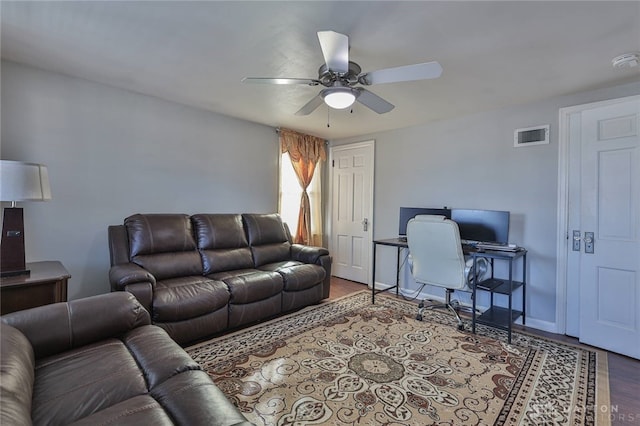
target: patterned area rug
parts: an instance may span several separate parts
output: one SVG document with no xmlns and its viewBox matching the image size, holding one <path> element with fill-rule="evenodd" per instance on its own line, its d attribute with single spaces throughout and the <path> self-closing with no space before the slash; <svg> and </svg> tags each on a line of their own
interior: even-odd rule
<svg viewBox="0 0 640 426">
<path fill-rule="evenodd" d="M 250 421 L 258 425 L 464 425 L 609 425 L 608 416 L 598 414 L 609 407 L 606 353 L 587 350 L 522 333 L 514 333 L 511 345 L 506 344 L 506 334 L 480 325 L 477 334 L 458 330 L 452 316 L 444 311 L 427 311 L 423 323 L 415 320 L 416 304 L 381 295 L 372 306 L 370 292 L 363 291 L 332 302 L 325 303 L 228 335 L 188 348 L 188 352 L 211 376 L 228 397 Z"/>
</svg>

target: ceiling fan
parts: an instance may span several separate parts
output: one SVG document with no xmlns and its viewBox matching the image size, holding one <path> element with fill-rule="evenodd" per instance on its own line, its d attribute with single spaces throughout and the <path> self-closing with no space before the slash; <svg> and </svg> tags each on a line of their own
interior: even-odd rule
<svg viewBox="0 0 640 426">
<path fill-rule="evenodd" d="M 344 109 L 349 107 L 357 101 L 379 114 L 387 113 L 392 110 L 395 106 L 372 92 L 358 85 L 368 86 L 378 84 L 437 78 L 442 74 L 442 67 L 437 61 L 390 68 L 369 72 L 363 72 L 358 64 L 349 60 L 349 36 L 332 31 L 320 31 L 317 33 L 325 63 L 318 69 L 318 79 L 292 78 L 245 78 L 241 81 L 248 83 L 260 83 L 285 85 L 300 84 L 312 86 L 324 85 L 322 90 L 295 114 L 301 116 L 310 114 L 324 102 L 330 107 L 336 109 Z"/>
</svg>

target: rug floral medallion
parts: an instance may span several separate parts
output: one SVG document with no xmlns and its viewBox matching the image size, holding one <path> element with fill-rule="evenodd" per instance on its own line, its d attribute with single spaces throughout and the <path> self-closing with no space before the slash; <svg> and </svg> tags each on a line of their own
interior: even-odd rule
<svg viewBox="0 0 640 426">
<path fill-rule="evenodd" d="M 477 334 L 458 330 L 452 316 L 442 311 L 427 311 L 423 321 L 416 321 L 417 304 L 382 295 L 372 306 L 370 293 L 365 291 L 338 300 L 311 307 L 299 312 L 188 348 L 188 352 L 210 375 L 219 387 L 250 421 L 258 425 L 583 425 L 608 424 L 608 418 L 598 418 L 599 407 L 609 408 L 606 354 L 519 333 L 513 333 L 512 344 L 507 344 L 505 333 L 479 325 Z"/>
</svg>

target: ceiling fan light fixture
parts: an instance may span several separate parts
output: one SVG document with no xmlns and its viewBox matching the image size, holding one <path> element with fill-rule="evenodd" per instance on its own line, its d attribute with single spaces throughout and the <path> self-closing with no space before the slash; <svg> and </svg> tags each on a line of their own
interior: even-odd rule
<svg viewBox="0 0 640 426">
<path fill-rule="evenodd" d="M 353 89 L 345 87 L 334 87 L 322 91 L 321 95 L 328 106 L 335 109 L 345 109 L 351 106 L 355 102 L 357 95 L 357 91 Z"/>
</svg>

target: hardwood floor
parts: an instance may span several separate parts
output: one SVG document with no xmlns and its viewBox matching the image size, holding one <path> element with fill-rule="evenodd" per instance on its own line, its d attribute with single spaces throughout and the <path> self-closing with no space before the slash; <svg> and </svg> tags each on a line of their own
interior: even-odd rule
<svg viewBox="0 0 640 426">
<path fill-rule="evenodd" d="M 640 361 L 608 351 L 608 360 L 611 407 L 597 407 L 603 416 L 609 416 L 612 425 L 621 426 L 640 425 Z M 339 298 L 355 292 L 368 289 L 367 285 L 334 277 L 332 277 L 331 282 L 330 300 Z M 521 326 L 515 326 L 516 329 L 525 330 L 529 333 L 543 337 L 588 348 L 589 346 L 580 344 L 577 339 L 568 336 L 555 334 Z"/>
</svg>

